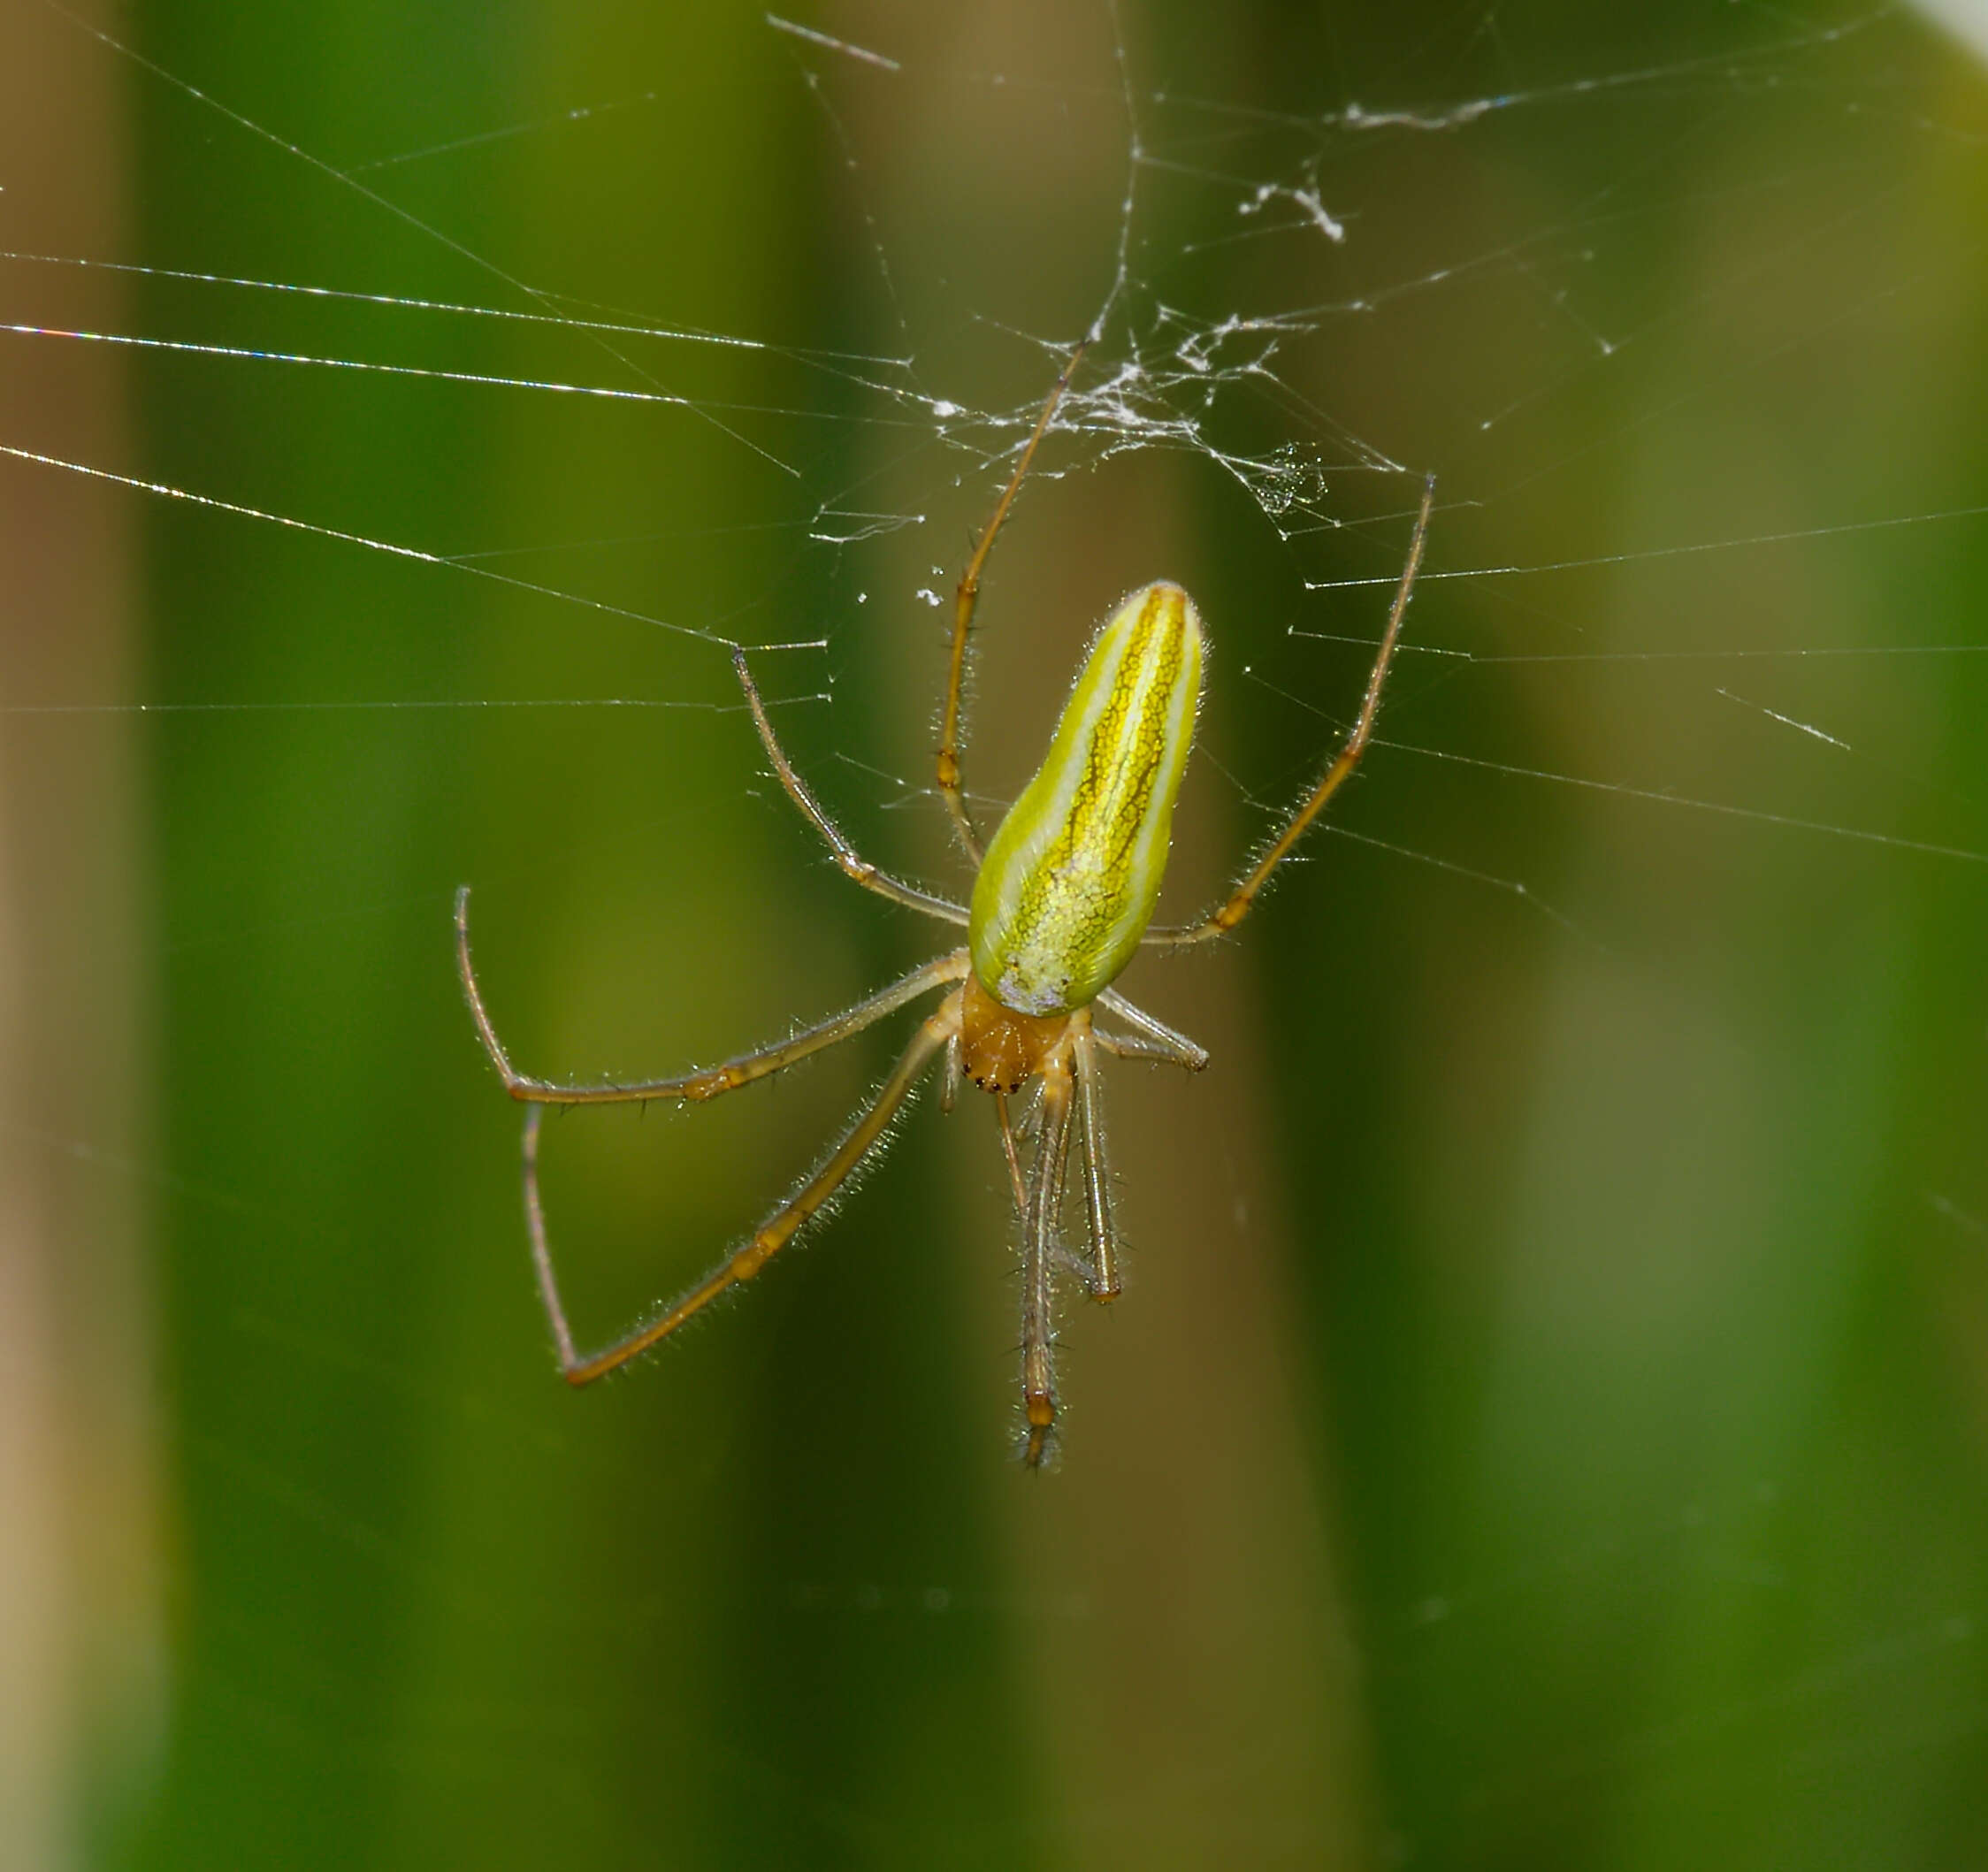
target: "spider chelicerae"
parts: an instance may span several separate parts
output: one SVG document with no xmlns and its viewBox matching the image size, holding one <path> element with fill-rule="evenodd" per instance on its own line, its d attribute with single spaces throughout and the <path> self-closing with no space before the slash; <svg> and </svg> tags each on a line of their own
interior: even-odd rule
<svg viewBox="0 0 1988 1872">
<path fill-rule="evenodd" d="M 1073 1269 L 1093 1300 L 1112 1301 L 1121 1288 L 1100 1093 L 1101 1054 L 1202 1070 L 1208 1053 L 1116 992 L 1111 984 L 1142 946 L 1175 948 L 1207 942 L 1232 930 L 1367 749 L 1424 548 L 1434 496 L 1426 481 L 1410 549 L 1355 722 L 1341 747 L 1278 834 L 1209 916 L 1183 927 L 1149 928 L 1168 854 L 1172 810 L 1196 729 L 1204 639 L 1197 609 L 1180 585 L 1157 581 L 1128 596 L 1097 635 L 1042 765 L 984 849 L 960 784 L 961 697 L 967 651 L 987 559 L 1086 348 L 1081 345 L 1058 377 L 957 588 L 935 779 L 958 841 L 977 874 L 965 907 L 889 876 L 860 856 L 786 759 L 741 648 L 733 649 L 735 669 L 761 741 L 784 790 L 855 883 L 967 931 L 967 941 L 843 1012 L 772 1046 L 679 1077 L 594 1086 L 562 1086 L 517 1073 L 497 1035 L 471 967 L 467 885 L 457 892 L 455 918 L 460 977 L 483 1045 L 512 1097 L 528 1104 L 523 1143 L 525 1215 L 538 1284 L 564 1379 L 579 1387 L 616 1369 L 666 1338 L 721 1294 L 759 1273 L 883 1140 L 894 1116 L 934 1059 L 943 1061 L 943 1108 L 951 1111 L 962 1079 L 992 1094 L 1021 1229 L 1021 1456 L 1033 1468 L 1050 1452 L 1057 1415 L 1052 1310 L 1058 1268 Z M 600 1350 L 577 1349 L 557 1289 L 539 1188 L 538 1151 L 544 1108 L 660 1100 L 701 1102 L 772 1075 L 937 990 L 945 990 L 883 1083 L 820 1162 L 751 1235 L 693 1286 Z M 1073 1142 L 1080 1155 L 1088 1256 L 1072 1254 L 1060 1239 Z M 1032 1081 L 1040 1081 L 1031 1158 L 1024 1167 L 1008 1103 Z"/>
</svg>

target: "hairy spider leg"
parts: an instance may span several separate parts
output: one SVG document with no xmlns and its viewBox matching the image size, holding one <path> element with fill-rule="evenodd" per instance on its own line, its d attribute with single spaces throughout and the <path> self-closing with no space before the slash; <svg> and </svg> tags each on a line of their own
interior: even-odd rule
<svg viewBox="0 0 1988 1872">
<path fill-rule="evenodd" d="M 730 1287 L 755 1277 L 768 1261 L 798 1233 L 880 1142 L 917 1081 L 958 1028 L 957 995 L 922 1022 L 887 1080 L 802 1184 L 736 1249 L 700 1281 L 622 1339 L 585 1356 L 577 1351 L 558 1293 L 538 1186 L 538 1141 L 544 1106 L 535 1104 L 526 1115 L 523 1143 L 524 1199 L 535 1271 L 565 1380 L 575 1387 L 585 1385 L 625 1364 L 666 1338 Z"/>
<path fill-rule="evenodd" d="M 1027 1214 L 1028 1200 L 1024 1175 L 1020 1160 L 1013 1127 L 1011 1122 L 1007 1092 L 997 1087 L 994 1091 L 998 1125 L 1018 1219 Z"/>
<path fill-rule="evenodd" d="M 1093 336 L 1088 334 L 1073 351 L 1046 399 L 1014 470 L 956 588 L 955 608 L 939 748 L 937 753 L 937 782 L 958 839 L 972 864 L 979 866 L 983 850 L 967 806 L 960 783 L 961 705 L 967 641 L 978 600 L 981 578 L 986 562 L 1038 447 Z"/>
<path fill-rule="evenodd" d="M 1134 1036 L 1113 1036 L 1097 1030 L 1095 1038 L 1105 1050 L 1120 1057 L 1145 1058 L 1172 1063 L 1191 1072 L 1201 1072 L 1209 1063 L 1210 1054 L 1197 1043 L 1136 1006 L 1113 989 L 1106 988 L 1097 997 L 1097 1004 L 1136 1029 Z"/>
<path fill-rule="evenodd" d="M 1104 1303 L 1116 1299 L 1123 1289 L 1118 1265 L 1118 1245 L 1112 1211 L 1111 1175 L 1105 1137 L 1100 1068 L 1096 1041 L 1088 1027 L 1073 1035 L 1072 1048 L 1081 1132 L 1087 1227 L 1091 1258 L 1085 1274 L 1091 1297 Z"/>
<path fill-rule="evenodd" d="M 938 956 L 846 1010 L 775 1044 L 678 1077 L 590 1086 L 562 1085 L 522 1074 L 514 1068 L 490 1018 L 473 969 L 468 928 L 469 886 L 456 893 L 455 919 L 458 974 L 482 1043 L 510 1096 L 520 1102 L 565 1106 L 672 1100 L 700 1103 L 777 1072 L 874 1024 L 932 989 L 961 980 L 970 966 L 964 948 Z"/>
<path fill-rule="evenodd" d="M 538 1286 L 564 1376 L 570 1385 L 584 1385 L 625 1363 L 662 1339 L 728 1287 L 751 1277 L 804 1225 L 882 1138 L 889 1122 L 936 1051 L 956 1047 L 959 1025 L 957 989 L 921 1026 L 892 1075 L 803 1185 L 743 1245 L 705 1280 L 631 1333 L 597 1353 L 577 1353 L 557 1289 L 539 1187 L 539 1139 L 544 1107 L 661 1100 L 705 1101 L 775 1073 L 864 1029 L 924 994 L 962 979 L 970 965 L 963 948 L 921 965 L 882 991 L 782 1043 L 676 1078 L 593 1087 L 565 1087 L 522 1075 L 512 1066 L 490 1018 L 473 970 L 468 932 L 469 887 L 462 888 L 455 905 L 457 959 L 462 982 L 482 1044 L 512 1097 L 528 1104 L 522 1145 L 524 1204 Z"/>
<path fill-rule="evenodd" d="M 1190 925 L 1147 930 L 1141 940 L 1148 945 L 1179 946 L 1210 941 L 1233 929 L 1247 915 L 1261 889 L 1359 762 L 1371 740 L 1382 691 L 1399 641 L 1403 620 L 1423 555 L 1434 497 L 1434 475 L 1426 478 L 1408 559 L 1393 600 L 1380 646 L 1367 682 L 1359 714 L 1342 748 L 1276 838 L 1235 885 L 1228 899 L 1204 921 Z"/>
<path fill-rule="evenodd" d="M 896 880 L 861 857 L 854 845 L 828 815 L 789 760 L 776 735 L 742 647 L 734 646 L 732 656 L 734 668 L 764 748 L 786 793 L 830 847 L 838 867 L 859 885 L 889 899 L 952 924 L 964 926 L 967 921 L 967 908 Z"/>
<path fill-rule="evenodd" d="M 1038 1468 L 1050 1450 L 1057 1411 L 1052 1362 L 1055 1235 L 1065 1197 L 1070 1125 L 1074 1099 L 1074 1076 L 1067 1043 L 1040 1065 L 1043 1088 L 1036 1152 L 1031 1169 L 1023 1229 L 1022 1292 L 1022 1393 L 1027 1430 L 1022 1458 L 1029 1468 Z"/>
</svg>

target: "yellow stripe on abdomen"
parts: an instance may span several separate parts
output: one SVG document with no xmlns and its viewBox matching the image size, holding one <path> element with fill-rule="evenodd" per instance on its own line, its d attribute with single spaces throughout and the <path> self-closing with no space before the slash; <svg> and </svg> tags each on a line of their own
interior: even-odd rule
<svg viewBox="0 0 1988 1872">
<path fill-rule="evenodd" d="M 1057 727 L 1048 755 L 989 845 L 972 897 L 968 939 L 975 974 L 989 993 L 1012 1010 L 1040 1016 L 1086 1005 L 1124 968 L 1151 919 L 1165 871 L 1174 806 L 1194 732 L 1201 682 L 1204 634 L 1193 602 L 1179 585 L 1158 582 L 1128 597 L 1101 630 Z"/>
</svg>

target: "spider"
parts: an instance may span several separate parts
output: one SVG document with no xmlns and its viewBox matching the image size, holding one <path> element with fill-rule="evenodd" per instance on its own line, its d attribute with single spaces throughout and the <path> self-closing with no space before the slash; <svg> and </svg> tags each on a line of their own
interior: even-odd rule
<svg viewBox="0 0 1988 1872">
<path fill-rule="evenodd" d="M 1410 548 L 1353 728 L 1305 798 L 1216 910 L 1194 924 L 1149 928 L 1168 853 L 1171 816 L 1197 722 L 1204 638 L 1197 607 L 1179 585 L 1156 581 L 1127 597 L 1097 635 L 1042 765 L 984 849 L 961 787 L 961 680 L 983 571 L 992 547 L 1086 348 L 1080 344 L 1058 378 L 957 587 L 935 779 L 957 840 L 977 873 L 965 907 L 892 878 L 861 857 L 783 753 L 743 648 L 733 649 L 735 670 L 759 737 L 783 789 L 850 878 L 871 892 L 965 929 L 967 940 L 851 1007 L 776 1044 L 679 1077 L 592 1086 L 559 1085 L 518 1073 L 498 1037 L 471 966 L 466 885 L 455 897 L 455 944 L 462 983 L 482 1044 L 512 1098 L 527 1104 L 523 1147 L 524 1212 L 539 1289 L 565 1380 L 578 1387 L 617 1369 L 671 1334 L 720 1295 L 758 1274 L 883 1140 L 893 1118 L 935 1058 L 943 1058 L 942 1109 L 951 1112 L 963 1078 L 992 1094 L 1021 1230 L 1021 1459 L 1037 1468 L 1051 1448 L 1059 1406 L 1052 1361 L 1054 1273 L 1067 1267 L 1099 1303 L 1117 1297 L 1121 1284 L 1100 1098 L 1100 1055 L 1204 1069 L 1205 1050 L 1120 996 L 1111 985 L 1141 946 L 1188 947 L 1232 930 L 1367 749 L 1425 545 L 1434 500 L 1434 478 L 1426 481 Z M 945 989 L 883 1082 L 804 1181 L 705 1277 L 600 1350 L 577 1350 L 558 1292 L 539 1189 L 539 1138 L 544 1108 L 665 1099 L 700 1103 L 780 1072 L 938 989 Z M 1074 1132 L 1080 1145 L 1089 1257 L 1076 1256 L 1059 1242 Z M 1032 1158 L 1024 1169 L 1008 1102 L 1033 1079 L 1040 1083 Z"/>
</svg>

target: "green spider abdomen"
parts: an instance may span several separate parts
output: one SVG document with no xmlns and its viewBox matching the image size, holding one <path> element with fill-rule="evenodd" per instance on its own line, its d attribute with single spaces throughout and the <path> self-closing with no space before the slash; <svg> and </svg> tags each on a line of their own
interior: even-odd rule
<svg viewBox="0 0 1988 1872">
<path fill-rule="evenodd" d="M 1089 1004 L 1128 965 L 1151 919 L 1164 876 L 1174 806 L 1193 737 L 1201 684 L 1203 636 L 1198 613 L 1181 586 L 1161 581 L 1128 596 L 1104 627 L 1074 686 L 1042 767 L 1014 804 L 987 851 L 972 894 L 968 937 L 974 972 L 987 992 L 1009 1009 L 1036 1017 L 1067 1012 Z"/>
</svg>

